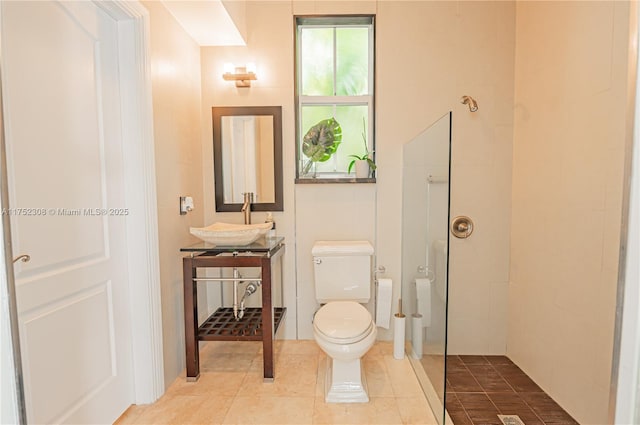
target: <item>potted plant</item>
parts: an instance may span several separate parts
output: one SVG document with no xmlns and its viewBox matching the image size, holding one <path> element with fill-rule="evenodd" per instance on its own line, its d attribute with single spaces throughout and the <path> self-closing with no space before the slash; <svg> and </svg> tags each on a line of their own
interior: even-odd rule
<svg viewBox="0 0 640 425">
<path fill-rule="evenodd" d="M 303 138 L 302 147 L 303 154 L 308 158 L 307 162 L 303 165 L 302 175 L 308 175 L 315 163 L 327 161 L 336 151 L 342 139 L 342 131 L 339 123 L 334 118 L 330 118 L 320 121 L 309 129 Z M 315 177 L 315 168 L 312 176 Z"/>
<path fill-rule="evenodd" d="M 365 151 L 364 155 L 350 155 L 350 157 L 354 158 L 350 163 L 348 167 L 348 173 L 350 174 L 352 169 L 355 165 L 356 178 L 368 178 L 371 172 L 377 168 L 375 163 L 371 157 L 374 151 L 369 152 L 368 149 L 366 137 L 366 125 L 363 117 L 363 128 L 362 137 L 364 145 Z"/>
</svg>

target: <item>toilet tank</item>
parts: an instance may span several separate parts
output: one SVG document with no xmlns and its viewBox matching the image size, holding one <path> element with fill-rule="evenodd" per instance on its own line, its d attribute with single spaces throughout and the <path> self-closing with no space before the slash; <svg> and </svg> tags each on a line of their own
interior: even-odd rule
<svg viewBox="0 0 640 425">
<path fill-rule="evenodd" d="M 347 300 L 364 303 L 369 301 L 371 294 L 371 277 L 372 271 L 371 260 L 374 250 L 372 245 L 367 241 L 316 241 L 312 250 L 314 265 L 315 286 L 316 298 L 319 303 L 326 303 L 330 301 Z"/>
</svg>

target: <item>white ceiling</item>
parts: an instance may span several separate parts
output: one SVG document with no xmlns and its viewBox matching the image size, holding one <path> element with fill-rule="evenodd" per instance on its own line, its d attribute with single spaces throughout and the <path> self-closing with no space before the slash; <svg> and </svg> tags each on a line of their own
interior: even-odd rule
<svg viewBox="0 0 640 425">
<path fill-rule="evenodd" d="M 161 0 L 163 4 L 192 38 L 201 46 L 245 46 L 245 1 L 198 0 Z"/>
</svg>

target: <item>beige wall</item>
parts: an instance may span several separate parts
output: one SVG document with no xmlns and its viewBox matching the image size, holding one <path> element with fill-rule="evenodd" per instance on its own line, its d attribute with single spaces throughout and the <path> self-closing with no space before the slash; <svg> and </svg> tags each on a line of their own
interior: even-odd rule
<svg viewBox="0 0 640 425">
<path fill-rule="evenodd" d="M 508 355 L 580 423 L 606 424 L 612 349 L 620 227 L 627 71 L 628 4 L 624 2 L 517 2 L 514 156 L 511 265 L 509 296 Z"/>
<path fill-rule="evenodd" d="M 317 307 L 314 296 L 311 245 L 318 239 L 367 239 L 375 244 L 377 264 L 385 266 L 389 277 L 393 278 L 395 298 L 400 296 L 401 270 L 401 220 L 402 146 L 449 110 L 453 110 L 453 153 L 454 157 L 452 213 L 469 215 L 476 220 L 476 232 L 470 240 L 452 242 L 452 279 L 450 347 L 456 352 L 475 353 L 504 353 L 506 337 L 506 302 L 508 275 L 513 85 L 514 4 L 506 2 L 247 2 L 247 47 L 215 47 L 202 49 L 203 135 L 205 222 L 242 220 L 240 213 L 214 213 L 210 106 L 283 105 L 285 212 L 274 214 L 278 233 L 286 237 L 285 272 L 285 303 L 289 309 L 284 336 L 295 339 L 297 315 L 297 337 L 304 339 L 312 338 L 311 316 Z M 377 139 L 376 154 L 379 170 L 377 184 L 294 185 L 295 169 L 293 58 L 293 14 L 377 13 L 377 69 Z M 224 62 L 250 62 L 258 64 L 258 79 L 249 90 L 238 89 L 221 78 Z M 478 99 L 480 110 L 473 115 L 458 100 L 465 93 Z M 254 213 L 255 221 L 264 220 L 264 214 Z M 390 332 L 382 331 L 380 338 L 391 338 Z"/>
<path fill-rule="evenodd" d="M 199 108 L 201 99 L 200 74 L 200 48 L 183 30 L 160 2 L 149 1 L 144 3 L 150 13 L 152 90 L 154 115 L 154 129 L 159 231 L 162 311 L 165 377 L 165 385 L 169 386 L 184 368 L 184 327 L 181 255 L 179 248 L 197 242 L 189 233 L 189 226 L 202 227 L 204 207 L 202 196 L 201 117 Z M 196 210 L 186 215 L 179 215 L 179 196 L 193 196 Z"/>
<path fill-rule="evenodd" d="M 394 297 L 400 296 L 401 264 L 401 230 L 402 146 L 451 109 L 453 113 L 452 215 L 470 215 L 477 225 L 471 239 L 451 241 L 449 352 L 495 354 L 507 353 L 582 423 L 605 422 L 615 291 L 624 122 L 623 99 L 625 90 L 627 7 L 624 3 L 520 3 L 506 2 L 289 2 L 253 1 L 246 4 L 247 47 L 202 47 L 200 72 L 198 50 L 157 3 L 147 3 L 152 13 L 154 79 L 166 361 L 168 378 L 183 368 L 179 247 L 191 241 L 188 235 L 189 219 L 197 225 L 219 221 L 242 222 L 241 213 L 214 213 L 211 106 L 282 105 L 285 211 L 274 213 L 278 234 L 286 238 L 284 298 L 289 311 L 281 338 L 312 338 L 311 319 L 315 307 L 310 249 L 316 239 L 369 239 L 376 247 L 376 264 L 385 266 L 395 284 Z M 295 158 L 293 86 L 293 14 L 372 13 L 377 14 L 377 126 L 376 155 L 379 168 L 377 184 L 295 185 Z M 259 78 L 250 89 L 238 89 L 221 78 L 224 62 L 256 62 Z M 175 211 L 179 194 L 196 196 L 195 214 L 180 218 Z M 458 100 L 465 93 L 476 98 L 480 111 L 471 114 Z M 254 213 L 254 222 L 264 221 L 265 213 Z M 196 112 L 201 84 L 202 110 Z"/>
<path fill-rule="evenodd" d="M 449 289 L 449 352 L 459 354 L 501 354 L 505 352 L 510 223 L 514 38 L 515 8 L 512 2 L 380 2 L 378 6 L 377 35 L 377 105 L 378 127 L 376 153 L 380 171 L 377 186 L 377 209 L 378 261 L 385 265 L 396 282 L 400 280 L 401 252 L 402 146 L 448 111 L 453 110 L 451 200 L 451 216 L 466 215 L 475 221 L 474 234 L 467 240 L 451 239 Z M 462 95 L 471 95 L 478 101 L 479 111 L 472 113 L 458 101 Z"/>
<path fill-rule="evenodd" d="M 286 250 L 283 258 L 284 276 L 284 304 L 288 308 L 285 322 L 277 337 L 296 339 L 296 320 L 295 256 L 296 244 L 294 195 L 295 155 L 292 129 L 294 125 L 293 92 L 293 58 L 290 2 L 246 2 L 247 47 L 205 47 L 201 48 L 202 104 L 202 153 L 204 201 L 205 212 L 204 217 L 205 225 L 218 221 L 233 223 L 243 223 L 243 216 L 241 212 L 215 213 L 211 106 L 282 106 L 283 132 L 284 212 L 273 212 L 277 235 L 285 237 Z M 235 84 L 222 80 L 225 62 L 237 64 L 256 62 L 258 80 L 253 82 L 250 89 L 235 88 Z M 263 222 L 267 214 L 263 212 L 254 212 L 251 219 L 253 223 Z"/>
<path fill-rule="evenodd" d="M 199 48 L 158 1 L 146 1 L 151 23 L 151 56 L 159 225 L 165 377 L 168 386 L 184 367 L 184 342 L 181 255 L 178 248 L 195 242 L 188 229 L 217 221 L 242 222 L 241 213 L 214 213 L 211 106 L 282 105 L 285 211 L 274 213 L 278 234 L 286 238 L 284 301 L 289 310 L 282 337 L 312 338 L 311 319 L 315 307 L 310 249 L 316 239 L 370 239 L 376 246 L 376 261 L 395 282 L 395 298 L 400 297 L 401 265 L 402 146 L 449 110 L 453 111 L 453 162 L 451 215 L 470 215 L 477 225 L 470 240 L 451 240 L 449 353 L 507 354 L 581 423 L 606 423 L 609 389 L 617 275 L 624 153 L 629 5 L 624 2 L 441 2 L 362 1 L 358 2 L 248 1 L 245 9 L 247 47 Z M 379 178 L 377 184 L 295 185 L 295 156 L 293 86 L 293 14 L 372 13 L 377 14 L 376 151 Z M 239 89 L 221 79 L 223 62 L 257 62 L 259 79 L 250 90 Z M 178 196 L 194 196 L 196 209 L 185 217 L 178 214 Z M 458 99 L 466 93 L 478 99 L 479 111 L 472 114 Z M 254 213 L 254 222 L 264 221 L 265 213 Z"/>
<path fill-rule="evenodd" d="M 385 258 L 378 254 L 379 240 L 376 236 L 376 219 L 377 211 L 376 204 L 377 190 L 375 184 L 295 184 L 296 234 L 296 276 L 298 300 L 298 339 L 313 339 L 312 317 L 319 306 L 316 300 L 315 292 L 314 271 L 311 252 L 314 242 L 320 240 L 367 240 L 374 245 L 375 252 L 372 266 L 385 264 Z M 343 14 L 352 13 L 375 14 L 377 6 L 375 1 L 350 2 L 294 1 L 289 17 L 289 35 L 293 35 L 293 15 L 332 14 Z M 385 329 L 379 328 L 378 338 L 385 338 Z M 373 304 L 369 303 L 368 309 L 374 314 Z M 292 135 L 295 131 L 292 125 L 288 130 Z M 289 48 L 293 55 L 292 38 Z M 395 286 L 399 290 L 399 279 Z"/>
</svg>

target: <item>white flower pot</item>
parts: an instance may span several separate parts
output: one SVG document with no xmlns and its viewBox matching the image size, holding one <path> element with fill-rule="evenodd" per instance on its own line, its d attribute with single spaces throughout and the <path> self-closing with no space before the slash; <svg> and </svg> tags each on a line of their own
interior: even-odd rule
<svg viewBox="0 0 640 425">
<path fill-rule="evenodd" d="M 368 178 L 370 174 L 370 170 L 368 161 L 366 160 L 357 160 L 355 163 L 355 168 L 356 178 Z"/>
</svg>

